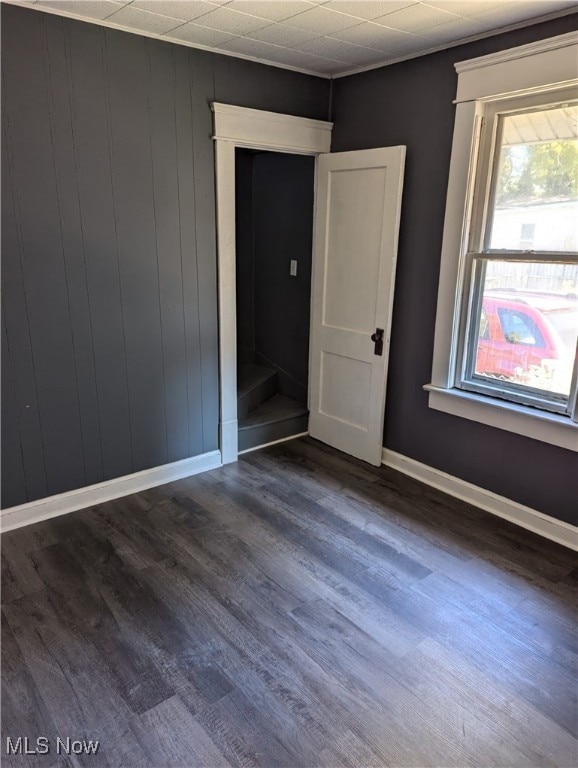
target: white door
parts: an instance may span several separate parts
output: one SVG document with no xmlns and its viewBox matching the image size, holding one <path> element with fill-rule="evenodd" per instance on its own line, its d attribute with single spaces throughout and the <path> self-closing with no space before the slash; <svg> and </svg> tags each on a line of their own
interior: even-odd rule
<svg viewBox="0 0 578 768">
<path fill-rule="evenodd" d="M 313 269 L 310 376 L 310 411 L 309 432 L 312 437 L 375 465 L 381 462 L 387 372 L 405 153 L 405 146 L 319 155 Z"/>
</svg>

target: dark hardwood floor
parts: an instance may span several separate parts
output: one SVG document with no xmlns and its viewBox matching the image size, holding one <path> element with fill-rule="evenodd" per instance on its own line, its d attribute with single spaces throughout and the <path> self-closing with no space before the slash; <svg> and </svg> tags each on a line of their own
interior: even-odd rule
<svg viewBox="0 0 578 768">
<path fill-rule="evenodd" d="M 386 468 L 370 467 L 306 438 L 247 455 L 237 464 L 2 535 L 2 764 L 8 766 L 116 766 L 131 767 L 304 766 L 573 766 L 577 765 L 576 602 L 578 571 L 575 554 Z M 100 741 L 98 754 L 58 755 L 56 738 Z M 21 735 L 33 749 L 39 735 L 51 739 L 48 755 L 7 755 L 7 737 L 14 746 Z"/>
</svg>

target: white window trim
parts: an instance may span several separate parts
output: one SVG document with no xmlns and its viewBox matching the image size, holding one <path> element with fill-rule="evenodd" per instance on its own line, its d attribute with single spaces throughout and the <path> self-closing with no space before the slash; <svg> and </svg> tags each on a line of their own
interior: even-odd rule
<svg viewBox="0 0 578 768">
<path fill-rule="evenodd" d="M 463 255 L 466 249 L 471 216 L 482 113 L 487 102 L 508 96 L 529 94 L 578 84 L 578 32 L 571 33 L 455 64 L 458 75 L 456 111 L 444 225 L 431 383 L 424 386 L 429 392 L 429 404 L 431 408 L 519 434 L 578 452 L 578 425 L 566 417 L 454 388 L 454 374 L 457 362 L 458 335 L 459 329 L 455 319 L 458 315 L 462 292 L 463 273 Z"/>
</svg>

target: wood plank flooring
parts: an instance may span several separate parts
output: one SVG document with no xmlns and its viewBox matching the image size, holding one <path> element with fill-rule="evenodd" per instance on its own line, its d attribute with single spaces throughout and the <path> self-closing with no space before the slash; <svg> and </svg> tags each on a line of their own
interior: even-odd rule
<svg viewBox="0 0 578 768">
<path fill-rule="evenodd" d="M 2 536 L 2 765 L 9 766 L 221 767 L 500 766 L 573 766 L 577 764 L 576 607 L 578 572 L 575 554 L 386 468 L 371 468 L 307 438 L 246 455 L 238 464 L 12 532 Z M 39 735 L 50 738 L 49 754 L 7 755 L 7 737 L 13 745 L 21 735 L 32 750 Z M 97 754 L 58 754 L 56 738 L 100 741 Z"/>
</svg>

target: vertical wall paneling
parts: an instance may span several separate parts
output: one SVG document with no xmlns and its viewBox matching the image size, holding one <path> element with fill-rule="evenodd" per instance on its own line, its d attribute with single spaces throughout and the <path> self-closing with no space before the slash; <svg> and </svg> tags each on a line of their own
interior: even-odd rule
<svg viewBox="0 0 578 768">
<path fill-rule="evenodd" d="M 75 24 L 68 27 L 69 61 L 72 86 L 73 130 L 82 227 L 83 233 L 99 411 L 104 480 L 132 472 L 134 468 L 131 449 L 126 359 L 117 247 L 116 225 L 113 199 L 103 53 L 103 30 L 95 26 Z"/>
<path fill-rule="evenodd" d="M 133 460 L 138 469 L 157 466 L 167 462 L 165 402 L 157 259 L 148 114 L 148 68 L 145 38 L 133 35 L 122 37 L 105 30 L 109 117 L 112 151 L 112 169 L 122 303 L 125 334 Z"/>
<path fill-rule="evenodd" d="M 8 117 L 3 109 L 2 120 L 2 153 L 5 160 L 2 165 L 2 310 L 5 317 L 6 333 L 11 340 L 10 361 L 13 370 L 15 397 L 16 419 L 19 430 L 19 441 L 10 431 L 2 432 L 2 454 L 21 451 L 24 464 L 26 492 L 16 503 L 47 496 L 47 488 L 41 428 L 31 343 L 29 329 L 27 304 L 22 273 L 21 250 L 14 207 L 10 162 L 5 159 L 11 156 L 7 136 Z M 13 418 L 7 411 L 11 407 L 6 401 L 10 391 L 2 386 L 2 423 Z M 7 497 L 15 499 L 15 487 L 7 475 L 2 473 L 3 487 L 6 482 L 11 489 Z M 3 357 L 2 363 L 3 375 L 5 362 Z"/>
<path fill-rule="evenodd" d="M 178 175 L 182 282 L 183 307 L 185 327 L 186 349 L 185 368 L 188 404 L 189 444 L 190 455 L 200 454 L 203 450 L 202 423 L 203 409 L 201 379 L 201 356 L 199 318 L 198 310 L 197 255 L 195 236 L 195 191 L 194 187 L 193 134 L 191 103 L 191 89 L 189 65 L 189 50 L 184 48 L 176 48 L 174 52 L 175 62 L 175 106 L 177 150 L 179 159 Z"/>
<path fill-rule="evenodd" d="M 164 378 L 165 412 L 167 424 L 167 461 L 176 461 L 189 456 L 189 430 L 186 376 L 182 375 L 182 362 L 186 357 L 186 345 L 184 320 L 180 228 L 179 189 L 179 158 L 176 137 L 176 88 L 174 48 L 150 40 L 146 40 L 149 76 L 149 105 L 150 140 L 153 180 L 154 212 L 159 290 Z"/>
<path fill-rule="evenodd" d="M 6 404 L 6 409 L 1 422 L 1 436 L 2 450 L 1 454 L 2 494 L 2 506 L 11 506 L 19 503 L 23 498 L 27 498 L 23 459 L 21 446 L 13 368 L 9 350 L 5 325 L 3 317 L 2 328 L 2 352 L 1 379 L 2 395 Z"/>
<path fill-rule="evenodd" d="M 14 34 L 3 35 L 3 56 L 11 59 L 13 66 L 5 69 L 4 90 L 7 110 L 14 197 L 21 223 L 22 265 L 26 295 L 30 336 L 40 412 L 48 494 L 59 493 L 78 483 L 85 484 L 79 405 L 69 307 L 69 300 L 62 243 L 47 90 L 47 71 L 45 51 L 44 16 L 35 13 L 31 20 L 16 15 Z M 11 115 L 18 116 L 18 125 L 12 124 Z M 18 29 L 23 21 L 26 29 Z"/>
<path fill-rule="evenodd" d="M 203 52 L 190 50 L 191 69 L 195 200 L 196 213 L 195 220 L 198 289 L 199 293 L 198 308 L 200 320 L 201 365 L 203 412 L 203 451 L 215 450 L 218 446 L 219 401 L 218 396 L 218 333 L 215 212 L 214 166 L 214 148 L 212 138 L 212 115 L 209 104 L 214 98 L 213 56 Z"/>
<path fill-rule="evenodd" d="M 56 16 L 46 15 L 45 20 L 49 85 L 49 103 L 55 173 L 71 325 L 79 403 L 86 482 L 91 484 L 103 481 L 103 473 L 96 377 L 92 341 L 92 332 L 81 218 L 71 110 L 71 92 L 67 52 L 62 20 Z"/>
<path fill-rule="evenodd" d="M 6 332 L 3 401 L 4 476 L 3 506 L 11 506 L 218 449 L 219 414 L 214 169 L 211 102 L 215 97 L 215 67 L 218 55 L 1 3 L 3 80 L 2 193 L 3 306 Z M 229 93 L 232 85 L 244 106 L 324 118 L 328 81 L 230 58 L 218 82 Z"/>
</svg>

